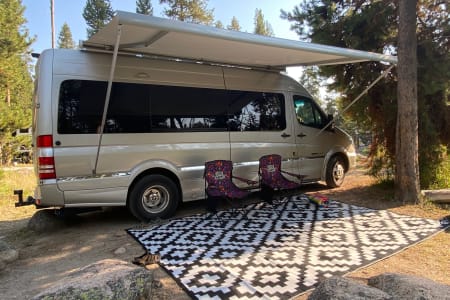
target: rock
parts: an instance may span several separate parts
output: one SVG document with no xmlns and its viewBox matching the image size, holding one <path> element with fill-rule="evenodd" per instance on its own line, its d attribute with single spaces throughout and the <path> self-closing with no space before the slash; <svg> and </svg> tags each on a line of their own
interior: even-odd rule
<svg viewBox="0 0 450 300">
<path fill-rule="evenodd" d="M 155 289 L 159 289 L 163 287 L 163 285 L 161 281 L 159 280 L 154 280 L 152 283 L 152 287 L 157 288 Z"/>
<path fill-rule="evenodd" d="M 441 284 L 425 278 L 409 275 L 389 273 L 385 273 L 369 279 L 368 284 L 373 287 L 377 288 L 391 295 L 393 299 L 430 300 L 434 299 L 445 300 L 443 299 L 450 300 L 450 285 Z"/>
<path fill-rule="evenodd" d="M 15 248 L 4 241 L 2 240 L 0 240 L 0 261 L 3 261 L 9 263 L 14 261 L 18 259 L 18 252 Z"/>
<path fill-rule="evenodd" d="M 62 228 L 65 224 L 63 219 L 57 217 L 53 209 L 43 209 L 37 211 L 30 219 L 27 226 L 29 229 L 39 233 L 49 231 L 53 231 Z"/>
<path fill-rule="evenodd" d="M 117 249 L 114 251 L 115 256 L 116 255 L 120 255 L 126 253 L 126 249 L 125 247 L 121 247 Z"/>
<path fill-rule="evenodd" d="M 32 298 L 33 300 L 70 299 L 148 299 L 151 294 L 153 278 L 153 273 L 145 269 L 120 260 L 112 259 L 106 259 L 84 267 L 55 283 L 52 288 L 39 294 Z"/>
<path fill-rule="evenodd" d="M 364 300 L 371 299 L 375 300 L 390 299 L 392 298 L 386 293 L 382 291 L 372 287 L 366 285 L 360 284 L 355 281 L 346 278 L 340 277 L 335 276 L 324 280 L 318 285 L 308 298 L 308 300 Z"/>
<path fill-rule="evenodd" d="M 7 264 L 12 262 L 18 259 L 19 255 L 18 251 L 13 247 L 4 241 L 0 239 L 0 270 L 3 270 L 6 266 Z"/>
</svg>

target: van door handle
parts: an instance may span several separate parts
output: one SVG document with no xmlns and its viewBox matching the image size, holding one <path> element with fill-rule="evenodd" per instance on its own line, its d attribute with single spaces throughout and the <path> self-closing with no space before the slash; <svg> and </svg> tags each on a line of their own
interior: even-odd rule
<svg viewBox="0 0 450 300">
<path fill-rule="evenodd" d="M 292 136 L 289 134 L 283 133 L 281 136 L 281 137 L 286 138 Z"/>
<path fill-rule="evenodd" d="M 297 135 L 298 137 L 302 138 L 306 136 L 306 134 L 302 133 L 301 133 Z"/>
<path fill-rule="evenodd" d="M 55 145 L 58 146 L 62 145 L 61 144 L 61 143 L 58 139 L 56 142 L 55 140 Z"/>
</svg>

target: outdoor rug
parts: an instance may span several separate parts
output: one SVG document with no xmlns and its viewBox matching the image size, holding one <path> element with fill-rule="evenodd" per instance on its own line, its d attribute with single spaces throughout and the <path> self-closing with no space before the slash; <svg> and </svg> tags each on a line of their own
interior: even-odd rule
<svg viewBox="0 0 450 300">
<path fill-rule="evenodd" d="M 165 224 L 146 229 L 131 229 L 127 231 L 150 252 L 161 256 L 160 263 L 193 298 L 202 299 L 289 299 L 314 287 L 320 280 L 336 275 L 342 275 L 391 255 L 443 229 L 437 221 L 401 215 L 384 210 L 379 211 L 332 201 L 327 208 L 318 207 L 304 195 L 291 196 L 284 204 L 275 208 L 263 203 L 248 205 L 245 213 L 234 215 L 229 211 L 222 211 L 217 215 L 221 219 L 202 214 L 171 220 Z"/>
</svg>

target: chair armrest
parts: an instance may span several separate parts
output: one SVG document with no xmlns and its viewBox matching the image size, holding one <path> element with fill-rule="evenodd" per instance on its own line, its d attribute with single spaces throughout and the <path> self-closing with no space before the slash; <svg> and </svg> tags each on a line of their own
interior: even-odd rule
<svg viewBox="0 0 450 300">
<path fill-rule="evenodd" d="M 247 183 L 247 185 L 255 185 L 259 183 L 256 181 L 251 180 L 235 176 L 232 176 L 232 178 L 239 180 L 243 182 Z"/>
<path fill-rule="evenodd" d="M 307 177 L 307 175 L 297 174 L 292 173 L 285 171 L 281 170 L 281 172 L 297 178 L 301 181 L 306 177 Z"/>
</svg>

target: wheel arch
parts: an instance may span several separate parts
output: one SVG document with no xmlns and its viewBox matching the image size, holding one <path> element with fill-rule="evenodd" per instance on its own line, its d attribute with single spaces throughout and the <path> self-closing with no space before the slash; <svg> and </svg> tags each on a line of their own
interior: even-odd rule
<svg viewBox="0 0 450 300">
<path fill-rule="evenodd" d="M 341 157 L 344 163 L 345 171 L 346 174 L 349 170 L 350 166 L 350 162 L 348 157 L 345 153 L 345 149 L 337 149 L 334 151 L 329 151 L 326 156 L 324 160 L 321 177 L 322 180 L 326 180 L 326 176 L 327 168 L 329 161 L 334 157 Z"/>
</svg>

